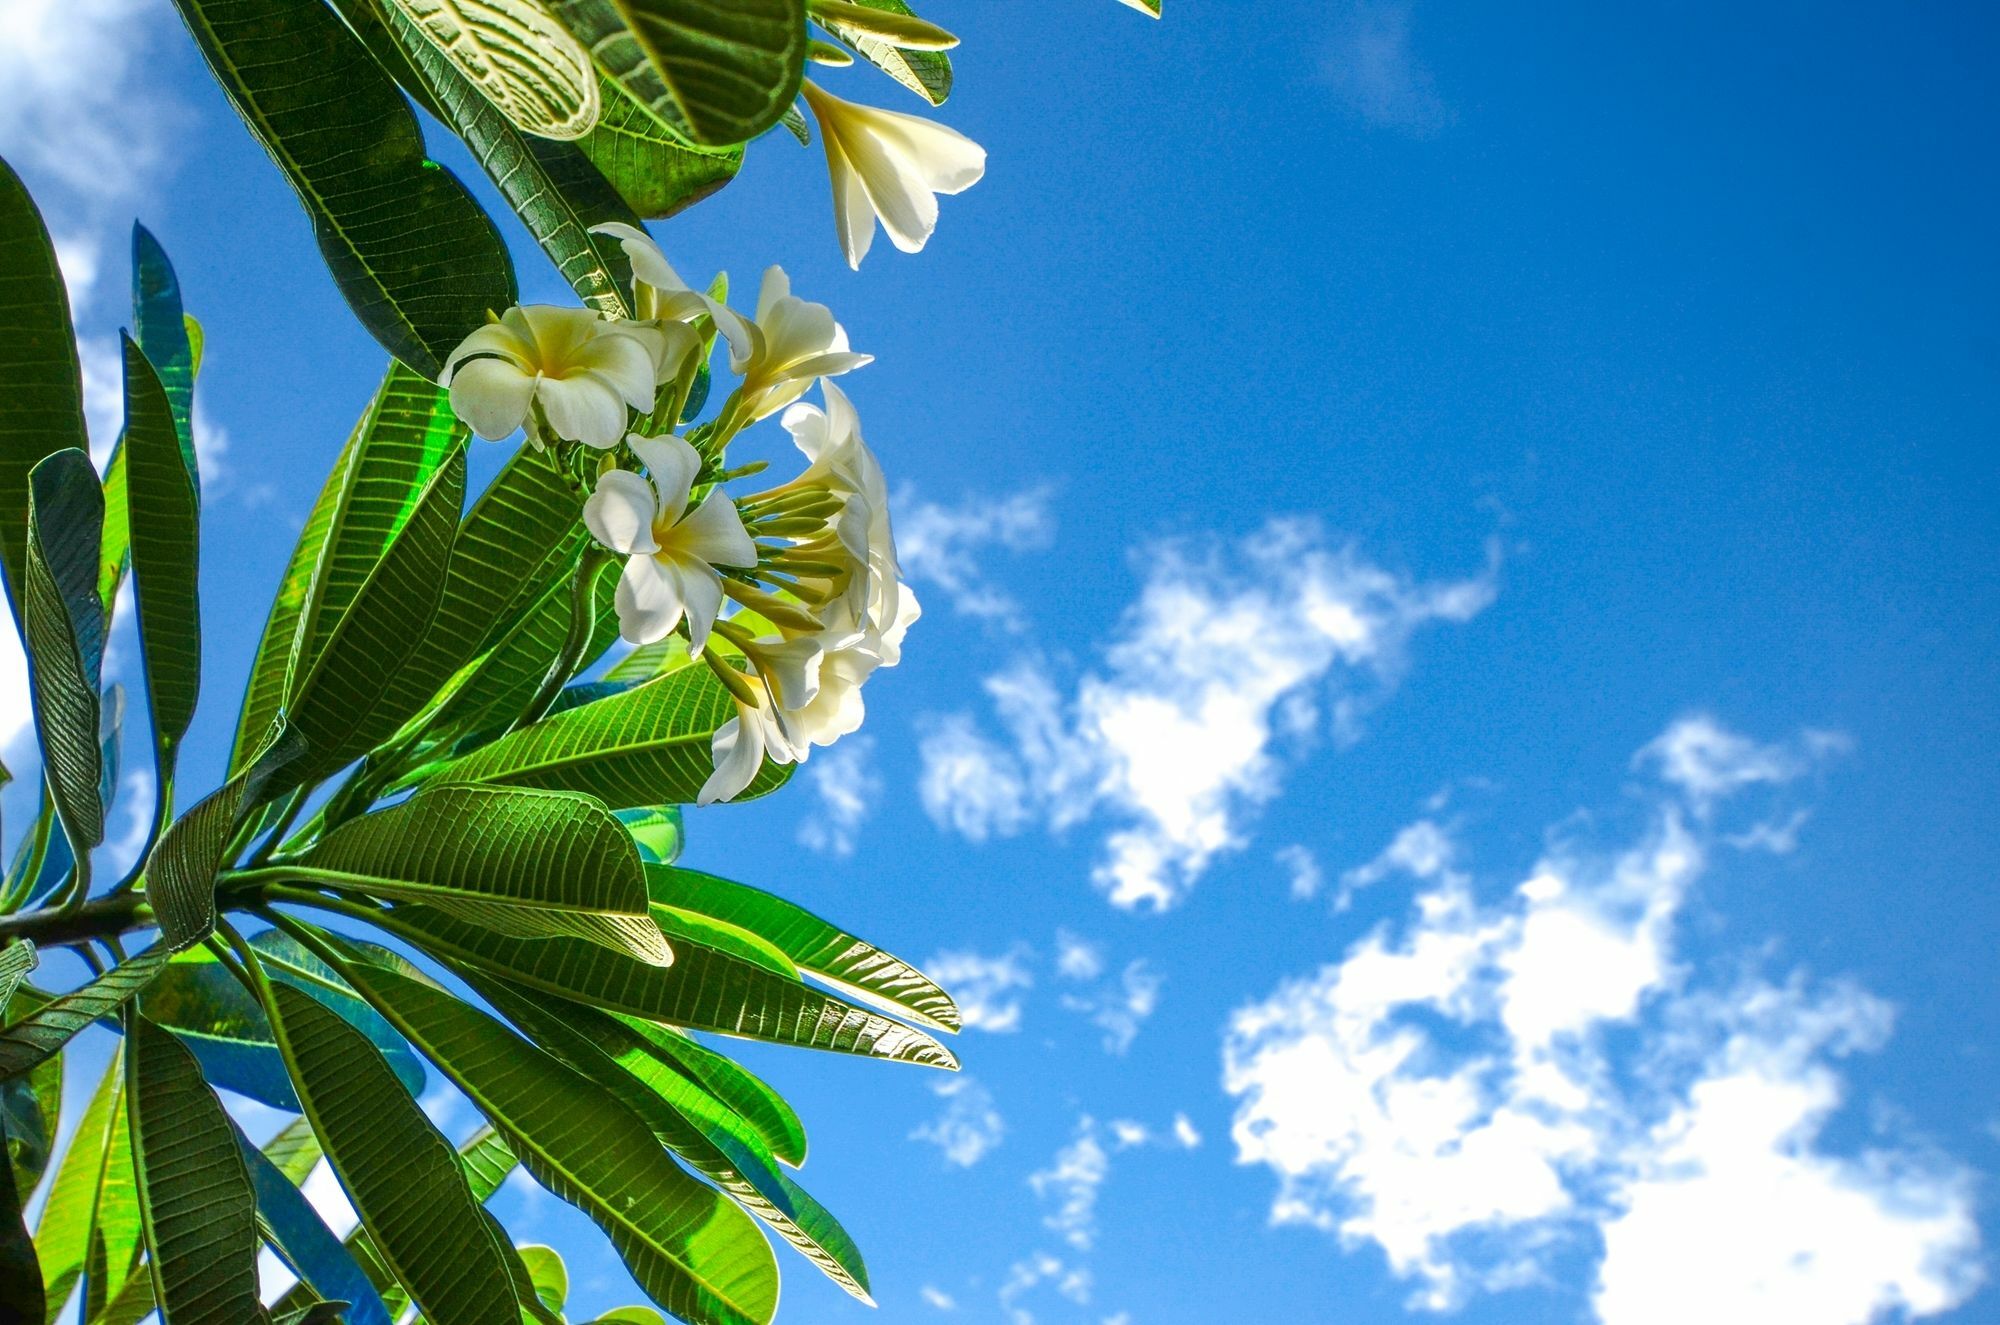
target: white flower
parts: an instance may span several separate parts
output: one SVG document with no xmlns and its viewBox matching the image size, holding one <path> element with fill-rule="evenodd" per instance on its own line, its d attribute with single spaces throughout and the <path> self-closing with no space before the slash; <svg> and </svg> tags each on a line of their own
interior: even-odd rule
<svg viewBox="0 0 2000 1325">
<path fill-rule="evenodd" d="M 732 371 L 744 378 L 736 393 L 737 426 L 747 426 L 782 409 L 803 395 L 815 378 L 840 375 L 871 362 L 874 356 L 850 351 L 847 335 L 826 306 L 799 299 L 790 293 L 789 280 L 781 267 L 773 266 L 764 273 L 755 323 L 738 320 L 735 332 L 728 324 L 718 323 L 732 350 Z"/>
<path fill-rule="evenodd" d="M 499 441 L 529 422 L 532 406 L 538 401 L 556 436 L 600 448 L 614 447 L 627 428 L 627 407 L 645 411 L 653 407 L 661 349 L 658 332 L 641 324 L 609 323 L 591 310 L 540 305 L 510 307 L 498 320 L 471 333 L 452 353 L 438 382 L 449 389 L 453 410 L 479 437 Z"/>
<path fill-rule="evenodd" d="M 754 567 L 759 556 L 732 501 L 717 490 L 692 511 L 687 510 L 691 486 L 702 462 L 692 446 L 678 437 L 645 438 L 634 435 L 626 440 L 652 476 L 649 480 L 627 470 L 613 470 L 602 474 L 583 511 L 586 524 L 597 541 L 628 558 L 614 599 L 622 638 L 634 644 L 653 643 L 671 633 L 685 614 L 689 626 L 690 652 L 701 653 L 722 603 L 723 590 L 716 566 Z"/>
<path fill-rule="evenodd" d="M 713 772 L 696 796 L 700 806 L 733 799 L 752 783 L 767 756 L 776 763 L 796 763 L 804 754 L 785 728 L 784 718 L 760 683 L 751 678 L 748 683 L 764 696 L 765 703 L 756 707 L 737 700 L 737 715 L 717 729 L 712 739 Z"/>
<path fill-rule="evenodd" d="M 631 265 L 634 278 L 637 316 L 643 320 L 690 322 L 704 314 L 709 315 L 732 345 L 749 343 L 743 317 L 705 293 L 688 286 L 669 263 L 659 246 L 644 230 L 622 222 L 608 222 L 591 227 L 591 232 L 611 236 L 619 241 Z"/>
<path fill-rule="evenodd" d="M 830 629 L 862 632 L 884 666 L 899 662 L 901 639 L 918 613 L 914 596 L 901 581 L 890 516 L 887 486 L 880 464 L 861 436 L 858 414 L 845 394 L 830 382 L 822 382 L 825 411 L 803 402 L 792 405 L 781 420 L 810 464 L 795 483 L 820 482 L 846 494 L 847 506 L 836 526 L 842 544 L 861 562 L 860 573 L 841 600 L 853 610 L 852 619 L 827 622 Z"/>
<path fill-rule="evenodd" d="M 833 189 L 836 230 L 850 267 L 857 269 L 871 245 L 878 216 L 893 243 L 904 252 L 921 251 L 935 229 L 939 212 L 935 194 L 957 194 L 982 178 L 987 154 L 977 143 L 945 126 L 920 117 L 849 102 L 829 94 L 808 80 L 801 88 L 820 128 Z"/>
</svg>

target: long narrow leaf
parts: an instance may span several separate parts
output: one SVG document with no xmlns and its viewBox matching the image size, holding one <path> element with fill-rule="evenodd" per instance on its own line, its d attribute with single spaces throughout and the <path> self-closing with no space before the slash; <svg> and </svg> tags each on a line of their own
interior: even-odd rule
<svg viewBox="0 0 2000 1325">
<path fill-rule="evenodd" d="M 256 1322 L 269 1320 L 258 1296 L 256 1202 L 246 1162 L 235 1142 L 234 1129 L 192 1055 L 171 1034 L 134 1012 L 125 1015 L 127 1101 L 142 1219 L 156 1297 L 167 1325 L 205 1321 Z"/>
<path fill-rule="evenodd" d="M 88 853 L 103 837 L 102 757 L 98 737 L 101 701 L 99 691 L 104 641 L 104 611 L 97 589 L 104 506 L 99 480 L 84 451 L 63 449 L 39 463 L 30 476 L 28 543 L 22 609 L 36 728 L 43 754 L 45 776 L 80 872 L 86 868 Z"/>
<path fill-rule="evenodd" d="M 324 1298 L 345 1301 L 351 1305 L 344 1314 L 347 1325 L 391 1325 L 392 1317 L 356 1260 L 285 1173 L 232 1125 L 235 1141 L 248 1168 L 255 1195 L 260 1225 L 274 1249 L 290 1268 Z"/>
<path fill-rule="evenodd" d="M 87 448 L 80 369 L 71 325 L 67 292 L 45 224 L 17 174 L 0 159 L 0 323 L 7 331 L 0 339 L 0 389 L 7 405 L 0 413 L 0 565 L 8 594 L 18 613 L 25 564 L 29 474 L 42 459 L 66 448 Z"/>
<path fill-rule="evenodd" d="M 196 366 L 196 354 L 189 319 L 184 311 L 178 277 L 157 239 L 142 225 L 134 223 L 132 247 L 134 328 L 137 343 L 154 369 L 167 399 L 187 471 L 198 474 L 192 422 L 192 395 Z"/>
<path fill-rule="evenodd" d="M 426 378 L 436 377 L 448 352 L 492 312 L 516 302 L 514 278 L 504 245 L 489 219 L 451 173 L 425 157 L 421 134 L 408 106 L 344 25 L 318 0 L 175 0 L 211 69 L 248 125 L 283 171 L 311 218 L 324 258 L 358 318 L 385 348 Z"/>
<path fill-rule="evenodd" d="M 179 745 L 193 718 L 200 686 L 200 621 L 198 589 L 199 497 L 191 454 L 182 448 L 174 402 L 140 345 L 123 338 L 130 537 L 140 635 L 158 759 L 159 793 L 163 797 L 171 786 Z"/>
<path fill-rule="evenodd" d="M 550 1190 L 585 1211 L 605 1232 L 642 1288 L 660 1305 L 686 1320 L 721 1325 L 768 1322 L 776 1310 L 777 1274 L 769 1246 L 744 1214 L 674 1166 L 642 1121 L 600 1087 L 524 1042 L 489 1017 L 442 990 L 377 967 L 350 963 L 343 974 L 486 1114 L 524 1165 Z"/>
<path fill-rule="evenodd" d="M 776 1158 L 795 1168 L 803 1164 L 807 1151 L 807 1138 L 801 1119 L 777 1091 L 729 1057 L 703 1046 L 681 1031 L 616 1012 L 614 1018 L 643 1041 L 647 1054 L 694 1083 L 752 1129 L 759 1140 Z"/>
<path fill-rule="evenodd" d="M 287 728 L 276 729 L 262 752 L 242 770 L 176 820 L 161 837 L 146 866 L 146 893 L 160 924 L 163 951 L 178 951 L 204 939 L 213 929 L 215 921 L 215 882 L 229 843 L 246 816 L 266 799 L 299 784 L 308 753 L 305 743 Z"/>
<path fill-rule="evenodd" d="M 113 1013 L 157 976 L 169 953 L 164 943 L 157 943 L 79 989 L 60 996 L 0 1031 L 0 1080 L 24 1075 L 61 1049 L 78 1032 L 96 1020 Z"/>
<path fill-rule="evenodd" d="M 16 1186 L 12 1165 L 0 1162 L 0 1319 L 22 1322 L 42 1321 L 46 1311 L 41 1269 L 23 1218 L 23 1198 Z M 9 1141 L 4 1115 L 0 1115 L 0 1152 L 4 1152 Z"/>
<path fill-rule="evenodd" d="M 519 1325 L 519 1310 L 505 1260 L 466 1182 L 454 1151 L 359 1033 L 307 995 L 277 984 L 269 1010 L 301 1099 L 351 1200 L 396 1279 L 406 1286 L 428 1318 L 453 1325 Z"/>
</svg>

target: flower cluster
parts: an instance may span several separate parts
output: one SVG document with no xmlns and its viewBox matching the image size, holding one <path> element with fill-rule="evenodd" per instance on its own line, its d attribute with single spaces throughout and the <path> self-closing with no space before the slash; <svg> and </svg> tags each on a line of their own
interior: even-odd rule
<svg viewBox="0 0 2000 1325">
<path fill-rule="evenodd" d="M 765 760 L 794 764 L 860 726 L 862 686 L 878 667 L 894 666 L 919 604 L 899 573 L 884 477 L 849 398 L 828 379 L 866 364 L 826 306 L 795 298 L 780 267 L 766 271 L 753 317 L 682 282 L 652 239 L 629 224 L 597 227 L 620 242 L 633 267 L 636 317 L 612 319 L 587 310 L 545 306 L 514 307 L 467 338 L 449 357 L 442 379 L 455 411 L 479 437 L 498 440 L 524 428 L 531 443 L 575 455 L 582 446 L 601 451 L 582 512 L 595 543 L 625 560 L 614 598 L 622 637 L 638 646 L 680 635 L 729 690 L 738 711 L 714 736 L 715 771 L 701 790 L 700 804 L 731 799 L 751 784 Z M 807 463 L 785 483 L 736 497 L 723 486 L 762 467 L 725 470 L 722 457 L 738 432 L 777 414 Z M 725 341 L 738 383 L 713 420 L 675 435 L 693 385 L 716 336 Z M 824 408 L 802 399 L 818 381 Z"/>
</svg>

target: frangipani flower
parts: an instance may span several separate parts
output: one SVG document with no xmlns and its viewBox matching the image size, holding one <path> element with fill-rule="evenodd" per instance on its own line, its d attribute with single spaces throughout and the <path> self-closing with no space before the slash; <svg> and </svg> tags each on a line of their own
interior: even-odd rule
<svg viewBox="0 0 2000 1325">
<path fill-rule="evenodd" d="M 669 263 L 659 246 L 644 230 L 622 222 L 608 222 L 591 227 L 591 232 L 617 238 L 631 265 L 635 282 L 636 314 L 642 320 L 689 322 L 707 313 L 732 346 L 749 344 L 743 317 L 707 294 L 687 285 Z"/>
<path fill-rule="evenodd" d="M 610 323 L 588 309 L 535 305 L 510 307 L 499 319 L 471 333 L 451 354 L 438 382 L 449 389 L 453 411 L 482 439 L 501 440 L 528 424 L 532 441 L 540 445 L 530 414 L 538 402 L 550 429 L 561 438 L 600 448 L 614 447 L 625 432 L 629 409 L 647 410 L 653 407 L 661 349 L 657 331 L 642 324 Z"/>
<path fill-rule="evenodd" d="M 689 512 L 689 492 L 702 461 L 691 445 L 677 437 L 646 438 L 634 435 L 626 440 L 650 473 L 650 479 L 621 469 L 602 473 L 584 509 L 585 524 L 602 545 L 628 558 L 614 599 L 622 638 L 634 644 L 654 643 L 673 631 L 685 614 L 689 626 L 690 652 L 701 653 L 724 598 L 718 567 L 755 567 L 759 556 L 732 501 L 717 491 Z"/>
<path fill-rule="evenodd" d="M 711 741 L 714 770 L 696 795 L 699 807 L 733 799 L 752 783 L 766 758 L 781 764 L 798 762 L 804 752 L 785 729 L 783 716 L 770 699 L 761 682 L 749 677 L 744 682 L 765 701 L 759 706 L 737 700 L 737 715 L 717 729 Z"/>
<path fill-rule="evenodd" d="M 893 243 L 904 252 L 921 251 L 935 229 L 939 212 L 935 194 L 958 194 L 983 177 L 986 153 L 977 143 L 948 127 L 920 117 L 848 102 L 807 81 L 801 87 L 820 128 L 832 183 L 836 229 L 849 265 L 856 270 L 871 246 L 878 216 Z"/>
<path fill-rule="evenodd" d="M 851 352 L 845 330 L 834 319 L 829 307 L 792 296 L 787 275 L 774 265 L 764 273 L 755 323 L 739 321 L 740 341 L 727 324 L 717 323 L 732 347 L 732 370 L 743 378 L 735 397 L 736 424 L 743 427 L 777 412 L 802 396 L 816 378 L 838 376 L 873 361 L 873 355 Z"/>
</svg>

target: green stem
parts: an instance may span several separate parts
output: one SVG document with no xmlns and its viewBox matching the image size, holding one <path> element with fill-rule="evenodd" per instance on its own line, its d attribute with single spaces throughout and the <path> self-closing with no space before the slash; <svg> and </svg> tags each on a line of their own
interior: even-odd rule
<svg viewBox="0 0 2000 1325">
<path fill-rule="evenodd" d="M 546 714 L 574 673 L 593 634 L 596 617 L 595 582 L 602 567 L 609 561 L 611 553 L 591 543 L 583 553 L 576 576 L 571 585 L 569 626 L 560 652 L 544 677 L 535 695 L 513 727 L 518 728 L 532 724 Z"/>
<path fill-rule="evenodd" d="M 54 907 L 0 917 L 0 941 L 18 937 L 27 939 L 42 947 L 72 946 L 150 926 L 154 923 L 150 909 L 139 894 L 128 892 L 103 896 L 67 911 Z"/>
</svg>

